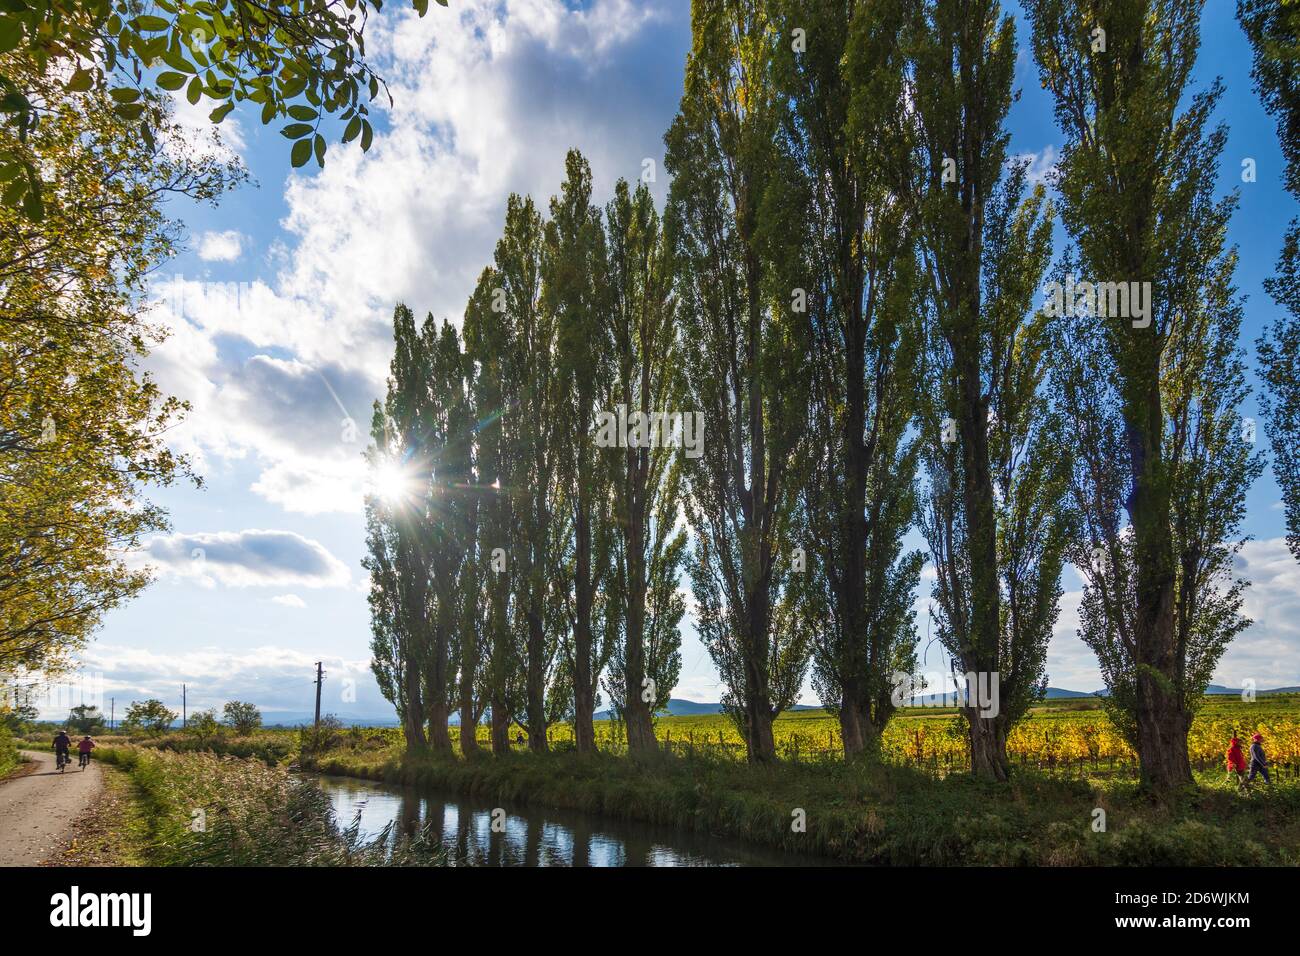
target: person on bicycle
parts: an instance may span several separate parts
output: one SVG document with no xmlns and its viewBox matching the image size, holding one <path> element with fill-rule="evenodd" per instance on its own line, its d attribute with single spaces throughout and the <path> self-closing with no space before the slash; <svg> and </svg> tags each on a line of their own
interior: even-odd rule
<svg viewBox="0 0 1300 956">
<path fill-rule="evenodd" d="M 69 762 L 69 752 L 71 744 L 70 738 L 65 730 L 60 730 L 58 734 L 54 739 L 53 744 L 56 754 L 56 766 L 60 767 L 65 763 Z"/>
<path fill-rule="evenodd" d="M 78 744 L 80 766 L 84 767 L 89 764 L 91 752 L 96 746 L 92 738 L 87 734 Z"/>
</svg>

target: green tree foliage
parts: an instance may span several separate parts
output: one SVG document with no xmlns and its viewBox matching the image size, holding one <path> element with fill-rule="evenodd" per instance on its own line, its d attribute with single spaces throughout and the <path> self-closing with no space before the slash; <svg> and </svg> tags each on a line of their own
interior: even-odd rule
<svg viewBox="0 0 1300 956">
<path fill-rule="evenodd" d="M 424 727 L 427 714 L 422 684 L 430 643 L 432 595 L 426 559 L 430 462 L 421 437 L 428 397 L 428 363 L 436 332 L 431 318 L 418 332 L 411 310 L 399 304 L 394 313 L 394 350 L 385 403 L 375 402 L 371 432 L 372 443 L 366 454 L 373 485 L 365 500 L 368 553 L 362 564 L 370 573 L 369 601 L 372 632 L 372 668 L 382 694 L 393 703 L 402 721 L 408 748 L 421 751 L 428 745 Z"/>
<path fill-rule="evenodd" d="M 1261 372 L 1266 387 L 1259 400 L 1273 454 L 1273 469 L 1282 493 L 1288 544 L 1293 554 L 1300 561 L 1300 378 L 1295 374 L 1300 365 L 1300 219 L 1293 219 L 1286 233 L 1276 275 L 1265 282 L 1266 290 L 1287 313 L 1277 317 L 1257 343 Z M 1275 116 L 1285 165 L 1283 181 L 1292 195 L 1300 199 L 1300 4 L 1278 0 L 1238 0 L 1237 13 L 1254 51 L 1253 77 L 1266 110 Z"/>
<path fill-rule="evenodd" d="M 0 179 L 5 207 L 20 206 L 28 218 L 39 220 L 44 213 L 45 182 L 53 183 L 24 143 L 37 124 L 57 118 L 46 83 L 53 83 L 68 93 L 98 92 L 108 97 L 116 116 L 134 126 L 148 147 L 166 120 L 161 99 L 147 95 L 151 89 L 183 92 L 192 105 L 208 99 L 214 106 L 209 118 L 218 124 L 241 102 L 257 105 L 263 124 L 282 119 L 281 134 L 293 142 L 290 159 L 296 168 L 314 157 L 322 166 L 327 146 L 320 129 L 325 117 L 336 116 L 344 125 L 343 142 L 359 139 L 363 150 L 369 150 L 373 136 L 368 107 L 386 85 L 365 59 L 364 28 L 382 0 L 207 0 L 201 4 L 179 0 L 25 0 L 4 5 L 0 18 L 0 72 L 0 123 L 17 144 L 0 152 Z M 420 17 L 427 12 L 429 0 L 412 0 Z"/>
<path fill-rule="evenodd" d="M 522 675 L 513 628 L 517 606 L 512 602 L 518 565 L 508 557 L 514 519 L 514 508 L 510 490 L 519 450 L 513 441 L 513 431 L 500 421 L 509 403 L 505 353 L 501 346 L 503 328 L 492 306 L 499 301 L 494 271 L 485 268 L 466 307 L 463 326 L 467 356 L 476 368 L 472 393 L 476 416 L 475 435 L 475 468 L 480 489 L 475 526 L 476 568 L 480 585 L 473 598 L 476 607 L 483 607 L 476 645 L 479 660 L 477 668 L 478 706 L 490 714 L 492 750 L 498 755 L 508 752 L 510 724 L 522 705 Z"/>
<path fill-rule="evenodd" d="M 601 359 L 611 353 L 608 285 L 606 281 L 604 236 L 599 209 L 592 205 L 590 164 L 574 149 L 566 157 L 566 176 L 560 195 L 552 199 L 545 231 L 546 254 L 543 275 L 543 307 L 553 318 L 555 329 L 557 489 L 565 521 L 570 530 L 556 559 L 560 566 L 557 585 L 566 622 L 566 639 L 561 642 L 562 663 L 573 693 L 576 748 L 581 752 L 595 752 L 594 715 L 600 676 L 610 658 L 619 628 L 618 603 L 610 599 L 614 542 L 612 512 L 613 451 L 596 447 L 592 425 L 598 413 L 609 407 L 611 364 Z"/>
<path fill-rule="evenodd" d="M 214 709 L 207 709 L 193 714 L 188 717 L 185 727 L 185 733 L 194 739 L 201 748 L 220 734 L 222 729 Z"/>
<path fill-rule="evenodd" d="M 616 712 L 625 723 L 629 748 L 634 754 L 656 749 L 652 716 L 666 706 L 681 669 L 680 626 L 686 607 L 678 585 L 686 557 L 687 533 L 679 524 L 683 470 L 682 451 L 662 443 L 649 447 L 601 449 L 614 463 L 614 532 L 618 542 L 611 599 L 619 608 L 612 617 L 622 622 L 623 638 L 613 651 L 605 684 Z M 682 399 L 682 350 L 676 331 L 676 304 L 673 297 L 675 265 L 671 238 L 644 183 L 633 190 L 621 179 L 606 210 L 607 272 L 612 298 L 612 341 L 608 361 L 614 376 L 609 405 L 643 422 L 654 413 L 685 409 Z"/>
<path fill-rule="evenodd" d="M 153 734 L 165 732 L 179 716 L 176 712 L 170 710 L 159 699 L 148 699 L 143 701 L 134 701 L 128 706 L 122 724 L 123 729 L 130 731 L 141 731 Z"/>
<path fill-rule="evenodd" d="M 189 462 L 166 447 L 163 436 L 185 410 L 182 402 L 163 395 L 138 363 L 164 335 L 150 320 L 144 302 L 146 276 L 174 253 L 181 229 L 165 215 L 169 196 L 211 202 L 243 177 L 242 171 L 196 152 L 172 123 L 160 99 L 158 137 L 146 142 L 113 111 L 111 100 L 101 92 L 69 93 L 40 77 L 22 74 L 50 106 L 51 118 L 18 142 L 12 129 L 0 125 L 0 148 L 25 149 L 61 186 L 47 197 L 45 219 L 35 224 L 10 205 L 0 205 L 0 672 L 34 667 L 53 674 L 85 643 L 106 611 L 129 599 L 148 582 L 148 574 L 127 567 L 121 558 L 149 533 L 166 528 L 165 513 L 143 497 L 144 489 L 190 476 Z"/>
<path fill-rule="evenodd" d="M 969 730 L 973 773 L 990 779 L 1007 780 L 1006 734 L 1043 690 L 1046 646 L 1056 617 L 1065 535 L 1058 508 L 1065 488 L 1040 385 L 1045 372 L 1046 322 L 1032 311 L 1032 300 L 1051 255 L 1051 221 L 1041 186 L 1025 195 L 1025 166 L 1007 166 L 1005 119 L 1012 101 L 1016 49 L 1013 19 L 991 0 L 972 4 L 938 0 L 925 4 L 909 29 L 920 180 L 918 185 L 921 251 L 930 292 L 927 311 L 927 403 L 921 425 L 930 487 L 922 524 L 938 572 L 934 589 L 938 635 L 965 681 L 963 715 Z M 991 692 L 984 702 L 973 693 L 983 685 Z"/>
<path fill-rule="evenodd" d="M 772 258 L 790 224 L 780 213 L 781 185 L 793 175 L 775 147 L 782 107 L 769 75 L 777 37 L 765 2 L 727 0 L 692 5 L 693 48 L 687 60 L 684 92 L 678 114 L 666 136 L 666 164 L 673 175 L 669 215 L 676 224 L 683 365 L 686 375 L 686 407 L 701 411 L 713 431 L 704 437 L 702 457 L 685 460 L 686 515 L 695 536 L 689 569 L 698 610 L 697 626 L 727 688 L 723 702 L 744 736 L 751 761 L 774 760 L 773 719 L 797 699 L 809 658 L 809 634 L 799 623 L 801 591 L 791 578 L 796 540 L 792 533 L 799 488 L 794 466 L 806 429 L 808 348 L 802 318 L 791 313 L 789 288 L 781 288 Z"/>
<path fill-rule="evenodd" d="M 1160 795 L 1192 781 L 1186 739 L 1194 709 L 1227 643 L 1248 623 L 1240 614 L 1244 582 L 1232 577 L 1246 490 L 1262 465 L 1241 433 L 1240 407 L 1247 394 L 1238 337 L 1242 311 L 1233 286 L 1235 254 L 1225 250 L 1225 232 L 1237 198 L 1213 196 L 1227 130 L 1208 126 L 1221 86 L 1186 92 L 1198 51 L 1201 2 L 1188 0 L 1160 4 L 1034 0 L 1028 4 L 1040 76 L 1056 100 L 1057 117 L 1068 136 L 1057 176 L 1064 223 L 1079 250 L 1067 266 L 1089 281 L 1151 283 L 1147 317 L 1082 315 L 1061 323 L 1057 392 L 1074 463 L 1071 497 L 1081 526 L 1073 560 L 1086 579 L 1081 635 L 1097 654 L 1111 694 L 1111 709 L 1139 753 L 1143 783 Z"/>
<path fill-rule="evenodd" d="M 568 538 L 570 521 L 559 506 L 562 446 L 558 439 L 560 420 L 555 413 L 561 379 L 557 372 L 557 320 L 541 298 L 547 253 L 543 219 L 530 198 L 509 197 L 504 232 L 495 251 L 491 312 L 496 327 L 496 344 L 502 354 L 503 392 L 510 404 L 496 421 L 512 446 L 512 469 L 503 488 L 511 499 L 512 525 L 505 560 L 518 565 L 514 596 L 515 626 L 511 629 L 520 643 L 517 656 L 524 668 L 522 711 L 515 716 L 527 733 L 530 748 L 538 753 L 547 750 L 546 726 L 568 710 L 562 671 L 557 666 L 557 655 L 564 630 L 564 608 L 556 587 L 557 568 Z"/>
<path fill-rule="evenodd" d="M 251 702 L 229 701 L 224 705 L 223 716 L 226 723 L 234 730 L 237 735 L 246 736 L 251 734 L 262 725 L 262 716 L 258 707 Z"/>
<path fill-rule="evenodd" d="M 66 725 L 77 734 L 86 735 L 101 733 L 106 729 L 102 714 L 96 706 L 83 704 L 71 708 Z"/>
<path fill-rule="evenodd" d="M 902 122 L 904 65 L 901 4 L 788 0 L 775 4 L 777 33 L 787 39 L 804 29 L 808 39 L 802 50 L 790 42 L 777 44 L 773 80 L 787 104 L 779 142 L 789 152 L 795 176 L 782 211 L 790 238 L 778 265 L 782 287 L 798 298 L 812 344 L 809 463 L 801 478 L 806 537 L 813 558 L 805 573 L 814 612 L 813 685 L 823 703 L 838 716 L 846 756 L 877 751 L 880 734 L 893 711 L 894 674 L 912 672 L 917 640 L 911 607 L 923 559 L 920 552 L 902 555 L 902 538 L 915 519 L 916 441 L 906 436 L 916 409 L 919 344 L 912 224 L 899 200 L 909 160 Z"/>
</svg>

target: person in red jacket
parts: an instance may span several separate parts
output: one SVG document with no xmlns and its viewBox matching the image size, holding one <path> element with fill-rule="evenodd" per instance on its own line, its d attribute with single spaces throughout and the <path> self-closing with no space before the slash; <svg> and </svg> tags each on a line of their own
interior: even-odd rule
<svg viewBox="0 0 1300 956">
<path fill-rule="evenodd" d="M 1245 775 L 1247 767 L 1245 756 L 1242 750 L 1240 741 L 1235 733 L 1231 737 L 1230 746 L 1226 753 L 1228 773 L 1235 773 L 1237 777 L 1238 787 L 1242 789 L 1246 788 L 1246 779 Z"/>
<path fill-rule="evenodd" d="M 83 769 L 89 763 L 91 751 L 97 746 L 88 734 L 77 745 L 80 756 L 80 765 Z"/>
</svg>

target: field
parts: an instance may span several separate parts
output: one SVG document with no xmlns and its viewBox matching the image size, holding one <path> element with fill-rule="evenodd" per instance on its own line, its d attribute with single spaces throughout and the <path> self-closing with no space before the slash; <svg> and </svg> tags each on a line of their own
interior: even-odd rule
<svg viewBox="0 0 1300 956">
<path fill-rule="evenodd" d="M 1014 764 L 1053 772 L 1081 774 L 1136 771 L 1136 758 L 1095 699 L 1045 701 L 1011 731 L 1007 749 Z M 1195 769 L 1208 771 L 1222 767 L 1230 736 L 1235 730 L 1247 742 L 1253 732 L 1262 732 L 1270 760 L 1287 780 L 1300 772 L 1300 695 L 1270 695 L 1249 703 L 1227 696 L 1207 697 L 1195 719 L 1189 739 L 1189 754 Z M 906 708 L 889 723 L 881 746 L 886 763 L 909 766 L 943 775 L 967 769 L 965 736 L 954 708 Z M 804 763 L 840 759 L 838 720 L 821 709 L 783 713 L 774 724 L 779 756 Z M 677 753 L 696 751 L 744 759 L 743 742 L 734 724 L 724 715 L 658 718 L 655 728 L 659 741 Z M 604 750 L 619 752 L 625 749 L 615 723 L 597 722 L 598 745 Z M 553 726 L 549 739 L 560 746 L 574 739 L 570 725 Z M 487 729 L 479 728 L 480 743 L 487 745 Z"/>
<path fill-rule="evenodd" d="M 1044 701 L 1013 729 L 1007 746 L 1014 766 L 1067 775 L 1130 775 L 1136 772 L 1136 758 L 1094 698 Z M 1247 742 L 1251 733 L 1261 732 L 1277 777 L 1289 783 L 1300 775 L 1300 694 L 1262 696 L 1250 704 L 1230 695 L 1207 697 L 1195 719 L 1189 739 L 1189 752 L 1195 770 L 1211 772 L 1222 769 L 1230 735 L 1235 731 Z M 883 762 L 944 776 L 967 769 L 965 736 L 954 708 L 903 708 L 887 726 L 882 746 Z M 287 764 L 299 759 L 302 733 L 294 729 L 265 728 L 246 738 L 223 733 L 209 740 L 198 740 L 178 730 L 159 736 L 100 736 L 100 743 L 131 742 L 169 750 L 207 750 L 224 755 L 259 758 L 269 764 Z M 660 717 L 656 721 L 656 735 L 665 749 L 682 756 L 694 755 L 744 761 L 744 744 L 734 724 L 724 715 Z M 804 763 L 836 762 L 841 759 L 838 721 L 819 709 L 783 713 L 774 724 L 779 755 L 784 761 Z M 329 732 L 322 749 L 351 751 L 359 758 L 381 762 L 399 757 L 405 747 L 400 729 L 352 727 Z M 596 722 L 597 744 L 604 753 L 623 754 L 626 748 L 617 722 Z M 556 724 L 547 735 L 553 749 L 572 748 L 573 732 L 571 724 Z M 520 728 L 511 729 L 513 749 L 526 750 Z M 48 744 L 44 731 L 24 735 L 29 744 Z M 489 748 L 489 728 L 479 727 L 479 745 Z M 452 742 L 458 746 L 459 731 L 452 727 Z"/>
<path fill-rule="evenodd" d="M 101 755 L 129 771 L 141 806 L 143 856 L 155 864 L 188 861 L 330 863 L 379 861 L 370 849 L 330 835 L 318 806 L 283 773 L 286 766 L 477 795 L 505 808 L 521 802 L 694 829 L 856 863 L 907 865 L 998 864 L 1045 865 L 1295 865 L 1300 863 L 1300 695 L 1278 695 L 1247 703 L 1228 697 L 1206 698 L 1190 737 L 1197 784 L 1171 805 L 1154 805 L 1138 788 L 1135 762 L 1096 700 L 1046 701 L 1015 729 L 1009 747 L 1015 770 L 1011 784 L 984 784 L 965 773 L 965 746 L 954 711 L 911 707 L 891 721 L 880 762 L 846 765 L 839 755 L 838 723 L 822 710 L 791 712 L 776 722 L 781 760 L 775 766 L 749 766 L 735 728 L 724 715 L 661 718 L 656 722 L 662 753 L 639 760 L 626 759 L 616 723 L 598 722 L 599 754 L 578 755 L 568 725 L 552 727 L 550 755 L 534 755 L 519 741 L 509 757 L 468 760 L 406 755 L 401 731 L 395 728 L 325 728 L 319 748 L 309 749 L 311 730 L 267 728 L 245 738 L 226 733 L 200 740 L 181 731 L 153 737 L 100 738 L 109 749 Z M 1222 754 L 1231 732 L 1264 734 L 1277 785 L 1240 795 L 1225 776 Z M 187 832 L 184 808 L 218 803 L 242 830 L 266 832 L 253 843 L 196 837 Z M 807 832 L 791 831 L 793 811 L 807 812 Z M 277 836 L 275 820 L 306 821 Z M 253 848 L 276 846 L 274 862 Z M 34 745 L 48 740 L 44 733 L 31 735 Z"/>
</svg>

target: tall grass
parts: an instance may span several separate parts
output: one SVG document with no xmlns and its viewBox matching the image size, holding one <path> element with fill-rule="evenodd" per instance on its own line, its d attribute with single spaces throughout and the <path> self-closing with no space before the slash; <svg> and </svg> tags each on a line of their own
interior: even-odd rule
<svg viewBox="0 0 1300 956">
<path fill-rule="evenodd" d="M 0 779 L 18 767 L 20 761 L 17 744 L 13 737 L 7 728 L 0 726 Z"/>
<path fill-rule="evenodd" d="M 128 747 L 101 748 L 97 756 L 127 772 L 142 805 L 137 824 L 144 831 L 136 836 L 149 863 L 164 866 L 355 866 L 436 864 L 443 861 L 436 843 L 422 837 L 402 841 L 389 830 L 366 842 L 359 837 L 359 820 L 341 829 L 336 823 L 328 796 L 311 782 L 257 759 L 243 759 L 206 752 L 186 752 Z"/>
</svg>

